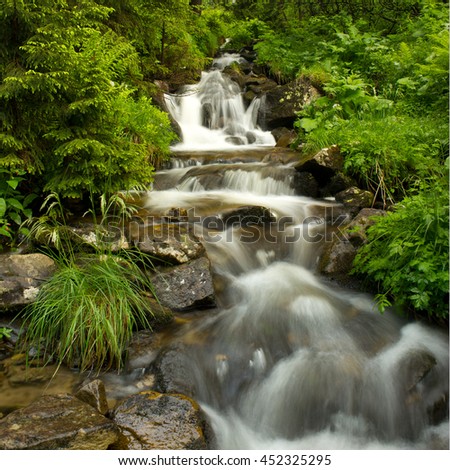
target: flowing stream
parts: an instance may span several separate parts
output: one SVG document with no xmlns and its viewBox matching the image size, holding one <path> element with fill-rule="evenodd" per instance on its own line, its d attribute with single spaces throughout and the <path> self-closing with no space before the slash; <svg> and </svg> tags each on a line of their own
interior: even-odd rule
<svg viewBox="0 0 450 470">
<path fill-rule="evenodd" d="M 182 316 L 177 328 L 163 339 L 166 348 L 181 352 L 182 381 L 205 411 L 212 424 L 219 449 L 415 449 L 448 448 L 448 419 L 442 423 L 440 406 L 447 407 L 449 355 L 448 333 L 417 323 L 407 322 L 388 312 L 381 316 L 368 295 L 343 289 L 318 276 L 316 270 L 323 243 L 333 235 L 332 220 L 344 211 L 334 200 L 316 200 L 295 195 L 294 182 L 295 170 L 287 157 L 282 165 L 266 158 L 275 143 L 272 135 L 257 127 L 257 113 L 263 103 L 256 101 L 246 108 L 238 86 L 220 71 L 237 56 L 226 56 L 216 62 L 212 70 L 204 73 L 198 85 L 188 87 L 177 96 L 167 96 L 168 104 L 183 133 L 183 142 L 173 148 L 172 168 L 157 173 L 153 190 L 146 195 L 144 205 L 150 216 L 159 217 L 174 208 L 183 208 L 196 216 L 193 223 L 196 235 L 202 239 L 212 266 L 218 307 Z M 136 358 L 127 375 L 107 374 L 104 378 L 109 393 L 120 398 L 152 386 L 145 374 L 156 355 L 150 353 Z M 209 223 L 236 209 L 249 206 L 269 209 L 271 217 L 270 223 L 254 226 L 235 224 L 220 229 Z M 16 388 L 3 393 L 16 401 L 20 394 L 26 402 L 27 396 Z"/>
<path fill-rule="evenodd" d="M 245 110 L 238 86 L 219 71 L 235 57 L 228 56 L 218 61 L 212 71 L 204 73 L 199 85 L 187 87 L 179 97 L 167 97 L 171 112 L 183 130 L 183 142 L 174 147 L 173 168 L 157 174 L 154 191 L 147 194 L 146 207 L 152 215 L 160 215 L 174 207 L 188 209 L 200 217 L 194 228 L 205 244 L 216 280 L 219 309 L 214 315 L 204 315 L 180 329 L 176 340 L 187 345 L 185 367 L 193 382 L 193 393 L 209 416 L 216 435 L 218 448 L 227 449 L 390 449 L 448 447 L 448 422 L 433 425 L 432 412 L 448 392 L 448 335 L 421 324 L 402 321 L 391 313 L 379 314 L 370 296 L 340 288 L 320 278 L 315 272 L 323 240 L 330 235 L 329 214 L 339 213 L 340 206 L 333 201 L 317 200 L 296 196 L 292 185 L 293 169 L 289 164 L 269 164 L 262 157 L 274 143 L 271 135 L 255 126 L 260 102 L 254 102 Z M 251 229 L 234 225 L 223 232 L 211 230 L 203 221 L 242 206 L 268 207 L 275 219 L 268 227 Z M 427 361 L 435 366 L 426 368 Z"/>
</svg>

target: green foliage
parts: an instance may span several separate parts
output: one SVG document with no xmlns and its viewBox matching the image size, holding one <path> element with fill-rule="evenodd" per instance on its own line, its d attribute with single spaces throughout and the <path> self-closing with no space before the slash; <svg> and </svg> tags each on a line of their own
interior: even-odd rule
<svg viewBox="0 0 450 470">
<path fill-rule="evenodd" d="M 11 335 L 12 330 L 8 328 L 4 327 L 0 327 L 0 341 L 2 341 L 5 339 L 9 339 Z"/>
<path fill-rule="evenodd" d="M 121 369 L 124 359 L 123 354 L 135 328 L 140 327 L 151 328 L 149 317 L 154 317 L 148 297 L 152 290 L 151 284 L 130 253 L 119 257 L 110 255 L 96 256 L 85 256 L 72 263 L 63 262 L 54 276 L 42 286 L 35 302 L 26 309 L 24 316 L 27 326 L 25 337 L 27 347 L 34 346 L 41 357 L 52 358 L 61 363 L 84 370 L 116 367 Z"/>
<path fill-rule="evenodd" d="M 153 164 L 167 155 L 170 141 L 174 139 L 167 116 L 153 107 L 149 99 L 136 98 L 131 82 L 140 78 L 137 53 L 132 45 L 103 24 L 112 10 L 89 0 L 85 0 L 79 8 L 63 1 L 50 8 L 44 0 L 25 6 L 24 10 L 36 23 L 29 35 L 16 49 L 17 60 L 6 65 L 0 87 L 0 101 L 3 111 L 0 115 L 0 167 L 25 170 L 38 175 L 35 180 L 45 192 L 54 191 L 65 197 L 80 198 L 90 192 L 101 193 L 148 184 L 152 179 Z M 16 15 L 10 19 L 20 23 L 23 19 Z"/>
<path fill-rule="evenodd" d="M 390 115 L 377 117 L 370 113 L 361 118 L 356 117 L 346 120 L 337 120 L 333 123 L 327 122 L 328 128 L 324 126 L 307 130 L 311 132 L 308 136 L 306 150 L 313 152 L 336 143 L 340 146 L 344 159 L 344 167 L 347 173 L 357 179 L 362 186 L 372 190 L 383 203 L 390 204 L 404 197 L 410 189 L 416 187 L 418 182 L 433 179 L 435 175 L 440 173 L 448 146 L 448 125 L 444 119 L 429 119 L 425 121 L 420 117 Z M 304 120 L 299 121 L 304 126 Z"/>
<path fill-rule="evenodd" d="M 18 189 L 21 182 L 26 181 L 25 172 L 20 172 L 12 173 L 5 169 L 0 168 L 0 240 L 7 239 L 8 243 L 12 244 L 17 234 L 25 235 L 28 233 L 26 228 L 22 226 L 23 221 L 31 218 L 32 212 L 29 206 L 36 197 L 35 193 L 24 196 Z M 2 249 L 2 245 L 0 242 L 0 249 Z"/>
<path fill-rule="evenodd" d="M 370 281 L 379 284 L 379 299 L 381 309 L 393 302 L 405 308 L 412 308 L 430 317 L 441 319 L 448 318 L 449 254 L 448 228 L 449 224 L 447 186 L 435 184 L 423 188 L 420 193 L 407 197 L 385 216 L 378 219 L 376 224 L 368 229 L 368 244 L 362 247 L 355 260 L 354 272 L 367 275 Z"/>
<path fill-rule="evenodd" d="M 246 20 L 236 20 L 232 22 L 227 32 L 227 35 L 229 40 L 226 46 L 226 49 L 238 50 L 246 46 L 252 45 L 254 42 L 259 40 L 268 30 L 268 28 L 265 22 L 258 19 L 248 19 Z"/>
</svg>

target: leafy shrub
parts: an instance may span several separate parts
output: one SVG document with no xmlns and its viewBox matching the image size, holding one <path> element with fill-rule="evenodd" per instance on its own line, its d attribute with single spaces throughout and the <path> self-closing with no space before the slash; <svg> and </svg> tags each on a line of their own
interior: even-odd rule
<svg viewBox="0 0 450 470">
<path fill-rule="evenodd" d="M 385 216 L 378 218 L 376 224 L 368 229 L 368 244 L 362 247 L 356 256 L 354 272 L 367 275 L 369 281 L 377 283 L 380 292 L 378 298 L 381 311 L 393 302 L 401 307 L 409 308 L 436 319 L 448 319 L 449 255 L 448 229 L 449 223 L 447 186 L 435 184 L 422 189 L 420 193 L 407 197 Z"/>
<path fill-rule="evenodd" d="M 124 352 L 135 328 L 139 327 L 151 328 L 150 317 L 155 318 L 149 298 L 153 289 L 148 278 L 137 263 L 143 261 L 129 253 L 122 256 L 102 255 L 84 256 L 75 261 L 60 260 L 59 269 L 53 277 L 42 285 L 36 301 L 27 307 L 23 317 L 27 325 L 25 336 L 26 345 L 36 347 L 40 357 L 54 358 L 58 362 L 84 370 L 92 368 L 97 369 L 123 366 Z"/>
<path fill-rule="evenodd" d="M 399 200 L 421 180 L 425 181 L 440 173 L 446 155 L 448 144 L 448 125 L 443 119 L 428 119 L 424 121 L 422 117 L 415 117 L 392 115 L 381 117 L 369 112 L 362 118 L 354 117 L 347 120 L 330 120 L 311 130 L 307 137 L 306 150 L 313 151 L 338 143 L 344 156 L 344 167 L 347 173 L 356 178 L 362 186 L 369 188 L 385 203 L 391 203 Z"/>
<path fill-rule="evenodd" d="M 19 233 L 26 235 L 28 230 L 21 225 L 25 219 L 31 218 L 32 212 L 29 206 L 36 196 L 35 194 L 30 194 L 26 196 L 22 195 L 17 188 L 22 181 L 25 181 L 25 172 L 21 171 L 13 173 L 5 169 L 0 168 L 0 240 L 3 238 L 7 240 L 9 244 L 13 243 L 15 235 Z M 2 245 L 0 242 L 0 249 L 2 249 Z"/>
</svg>

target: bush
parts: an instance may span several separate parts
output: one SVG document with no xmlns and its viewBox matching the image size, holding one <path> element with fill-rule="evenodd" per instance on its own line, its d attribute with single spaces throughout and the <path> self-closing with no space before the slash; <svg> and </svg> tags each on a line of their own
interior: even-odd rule
<svg viewBox="0 0 450 470">
<path fill-rule="evenodd" d="M 412 309 L 426 316 L 439 320 L 448 319 L 449 257 L 449 246 L 448 231 L 449 223 L 447 186 L 437 183 L 424 188 L 417 194 L 406 198 L 385 216 L 377 219 L 377 223 L 368 229 L 368 244 L 362 247 L 356 256 L 354 273 L 366 274 L 370 283 L 377 283 L 379 292 L 378 299 L 381 310 L 393 303 L 407 309 Z"/>
<path fill-rule="evenodd" d="M 35 193 L 24 196 L 18 189 L 21 182 L 27 180 L 23 177 L 27 174 L 23 171 L 11 172 L 5 169 L 0 168 L 0 251 L 3 249 L 1 241 L 3 239 L 9 243 L 10 245 L 14 243 L 17 234 L 26 235 L 28 232 L 26 228 L 21 225 L 24 221 L 31 218 L 32 212 L 29 206 L 36 197 Z"/>
</svg>

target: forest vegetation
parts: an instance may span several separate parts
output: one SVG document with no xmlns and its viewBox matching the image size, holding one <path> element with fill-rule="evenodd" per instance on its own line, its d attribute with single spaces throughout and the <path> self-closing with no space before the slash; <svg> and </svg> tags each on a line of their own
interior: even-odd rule
<svg viewBox="0 0 450 470">
<path fill-rule="evenodd" d="M 180 84 L 196 81 L 202 69 L 206 68 L 226 38 L 230 39 L 224 46 L 232 51 L 251 46 L 257 53 L 257 62 L 280 84 L 301 77 L 314 85 L 322 95 L 301 111 L 295 125 L 303 151 L 311 153 L 336 143 L 345 157 L 345 171 L 363 187 L 372 190 L 389 212 L 368 231 L 369 240 L 357 256 L 353 272 L 376 284 L 381 309 L 393 304 L 420 315 L 438 320 L 448 319 L 448 3 L 442 0 L 234 0 L 0 0 L 0 244 L 5 250 L 15 246 L 20 237 L 29 233 L 25 220 L 41 216 L 40 205 L 50 194 L 69 207 L 72 201 L 89 201 L 112 196 L 116 191 L 147 188 L 159 163 L 169 157 L 169 146 L 176 138 L 167 115 L 155 103 L 157 80 Z"/>
</svg>

